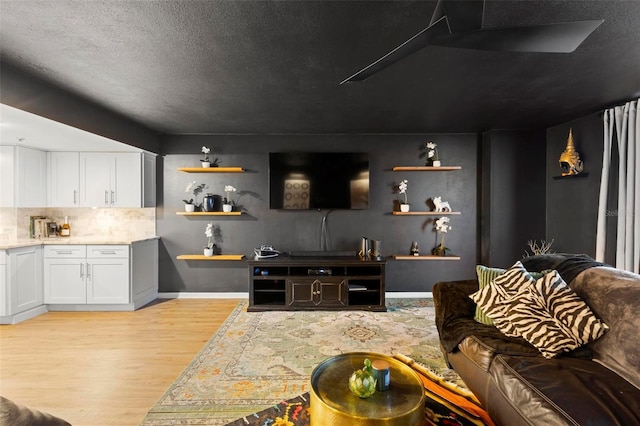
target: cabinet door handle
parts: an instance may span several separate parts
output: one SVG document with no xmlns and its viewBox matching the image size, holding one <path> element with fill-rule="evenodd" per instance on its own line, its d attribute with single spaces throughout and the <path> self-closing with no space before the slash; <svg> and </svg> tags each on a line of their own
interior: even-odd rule
<svg viewBox="0 0 640 426">
<path fill-rule="evenodd" d="M 84 263 L 81 263 L 80 266 L 80 278 L 84 278 Z"/>
<path fill-rule="evenodd" d="M 108 205 L 108 192 L 109 191 L 105 190 L 105 205 Z"/>
<path fill-rule="evenodd" d="M 77 190 L 73 190 L 73 204 L 76 205 L 77 203 Z"/>
<path fill-rule="evenodd" d="M 109 254 L 110 255 L 116 255 L 116 252 L 112 250 L 110 251 L 100 251 L 100 254 L 105 255 Z"/>
<path fill-rule="evenodd" d="M 90 280 L 91 278 L 91 267 L 92 265 L 87 262 L 87 280 Z"/>
<path fill-rule="evenodd" d="M 111 205 L 114 205 L 114 191 L 111 191 Z"/>
<path fill-rule="evenodd" d="M 59 250 L 61 251 L 56 251 L 56 254 L 59 255 L 68 254 L 72 254 L 72 251 L 68 250 Z"/>
</svg>

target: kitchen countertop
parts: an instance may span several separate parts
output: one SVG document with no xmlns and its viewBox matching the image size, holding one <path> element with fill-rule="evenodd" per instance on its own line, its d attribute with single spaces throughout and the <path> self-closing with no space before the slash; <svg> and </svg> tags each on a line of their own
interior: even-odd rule
<svg viewBox="0 0 640 426">
<path fill-rule="evenodd" d="M 149 237 L 144 237 L 125 239 L 121 238 L 87 237 L 63 237 L 36 239 L 23 239 L 0 241 L 0 250 L 4 250 L 39 245 L 71 245 L 75 244 L 84 245 L 129 245 L 133 243 L 154 239 L 158 239 L 161 237 L 155 236 L 151 236 Z"/>
</svg>

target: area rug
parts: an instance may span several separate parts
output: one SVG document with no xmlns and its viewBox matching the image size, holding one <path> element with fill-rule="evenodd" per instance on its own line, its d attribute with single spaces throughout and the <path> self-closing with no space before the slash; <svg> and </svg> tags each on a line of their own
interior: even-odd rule
<svg viewBox="0 0 640 426">
<path fill-rule="evenodd" d="M 438 336 L 434 321 L 435 315 L 432 299 L 387 299 L 387 312 L 350 311 L 302 311 L 246 312 L 247 302 L 241 301 L 219 329 L 145 417 L 142 425 L 222 425 L 290 399 L 309 391 L 309 380 L 312 370 L 326 358 L 346 352 L 369 351 L 389 355 L 404 354 L 450 381 L 460 381 L 454 371 L 447 368 L 439 348 Z"/>
<path fill-rule="evenodd" d="M 424 426 L 496 426 L 488 414 L 481 406 L 477 399 L 468 389 L 449 383 L 409 358 L 402 354 L 395 354 L 396 358 L 413 368 L 420 377 L 425 387 L 425 399 Z M 311 421 L 310 406 L 311 398 L 308 391 L 302 395 L 281 402 L 259 412 L 248 415 L 229 423 L 225 426 L 309 426 Z"/>
</svg>

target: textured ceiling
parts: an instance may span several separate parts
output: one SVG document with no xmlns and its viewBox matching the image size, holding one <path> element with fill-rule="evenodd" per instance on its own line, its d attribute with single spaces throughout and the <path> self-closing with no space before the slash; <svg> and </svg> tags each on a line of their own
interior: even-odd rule
<svg viewBox="0 0 640 426">
<path fill-rule="evenodd" d="M 0 51 L 3 61 L 124 115 L 161 133 L 367 133 L 478 132 L 486 130 L 547 127 L 640 96 L 640 1 L 486 1 L 485 26 L 519 25 L 604 18 L 605 22 L 572 54 L 486 52 L 430 46 L 363 82 L 342 85 L 338 83 L 427 26 L 436 1 L 180 1 L 0 0 Z"/>
</svg>

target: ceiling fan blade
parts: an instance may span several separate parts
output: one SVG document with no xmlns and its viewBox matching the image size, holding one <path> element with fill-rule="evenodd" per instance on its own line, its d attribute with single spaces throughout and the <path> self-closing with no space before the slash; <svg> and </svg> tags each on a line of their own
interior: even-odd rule
<svg viewBox="0 0 640 426">
<path fill-rule="evenodd" d="M 431 39 L 435 37 L 443 37 L 450 33 L 446 16 L 440 17 L 440 19 L 382 57 L 344 80 L 340 84 L 356 81 L 362 81 L 393 64 L 428 45 Z"/>
<path fill-rule="evenodd" d="M 576 50 L 582 43 L 604 20 L 589 20 L 587 21 L 579 21 L 516 27 L 490 28 L 472 32 L 451 34 L 450 36 L 433 38 L 430 44 L 450 47 L 482 50 L 528 52 L 563 53 L 570 53 Z"/>
</svg>

